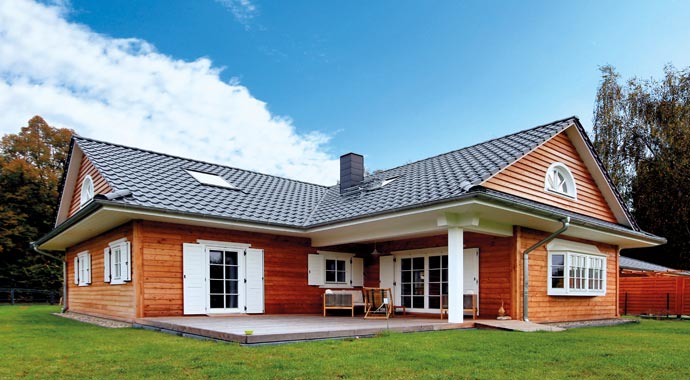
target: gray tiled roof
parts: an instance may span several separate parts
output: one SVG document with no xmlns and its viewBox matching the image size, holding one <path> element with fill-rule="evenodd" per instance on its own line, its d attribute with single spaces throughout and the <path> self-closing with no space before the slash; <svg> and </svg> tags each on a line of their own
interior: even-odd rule
<svg viewBox="0 0 690 380">
<path fill-rule="evenodd" d="M 299 227 L 308 227 L 451 200 L 466 194 L 472 186 L 477 185 L 576 122 L 576 118 L 569 118 L 380 172 L 366 178 L 362 184 L 341 194 L 338 185 L 327 187 L 133 148 L 77 137 L 75 141 L 114 190 L 131 190 L 132 195 L 112 201 L 130 205 L 227 218 L 244 221 Z M 183 169 L 189 169 L 221 175 L 241 191 L 200 184 Z M 381 181 L 395 179 L 382 187 Z"/>
<path fill-rule="evenodd" d="M 575 118 L 570 118 L 492 140 L 482 143 L 387 170 L 366 178 L 361 187 L 341 195 L 338 186 L 331 187 L 321 203 L 307 222 L 310 225 L 318 225 L 351 218 L 409 208 L 421 205 L 453 199 L 466 193 L 470 187 L 481 183 L 575 122 Z M 379 189 L 376 185 L 383 180 L 397 178 Z"/>
<path fill-rule="evenodd" d="M 667 267 L 624 256 L 620 256 L 619 267 L 621 268 L 637 270 L 643 271 L 664 272 L 678 272 L 681 274 L 690 275 L 690 272 L 680 272 L 674 269 Z"/>
<path fill-rule="evenodd" d="M 77 137 L 75 142 L 114 190 L 130 190 L 133 195 L 114 200 L 113 202 L 185 213 L 192 213 L 253 222 L 293 226 L 301 225 L 328 189 L 323 186 L 178 157 Z M 242 190 L 237 190 L 201 184 L 184 170 L 186 169 L 217 174 Z"/>
</svg>

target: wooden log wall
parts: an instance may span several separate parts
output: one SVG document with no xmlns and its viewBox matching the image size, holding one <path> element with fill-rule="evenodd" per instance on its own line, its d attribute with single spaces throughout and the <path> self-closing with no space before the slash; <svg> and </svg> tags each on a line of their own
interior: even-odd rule
<svg viewBox="0 0 690 380">
<path fill-rule="evenodd" d="M 541 146 L 506 168 L 484 184 L 485 187 L 582 214 L 610 222 L 618 223 L 590 173 L 566 133 L 562 132 Z M 573 175 L 576 185 L 577 199 L 572 199 L 543 190 L 547 168 L 555 162 L 560 162 L 566 165 Z"/>
<path fill-rule="evenodd" d="M 321 312 L 321 295 L 324 289 L 307 285 L 307 255 L 317 251 L 311 247 L 308 239 L 174 224 L 142 221 L 141 226 L 143 262 L 143 307 L 142 312 L 144 317 L 183 315 L 182 243 L 196 243 L 197 239 L 243 243 L 249 243 L 254 248 L 264 249 L 264 272 L 265 313 L 270 314 L 290 314 L 311 313 L 316 314 Z"/>
<path fill-rule="evenodd" d="M 612 318 L 618 316 L 617 297 L 618 259 L 617 248 L 610 245 L 565 237 L 560 238 L 595 245 L 602 253 L 607 255 L 607 265 L 606 296 L 548 296 L 548 254 L 545 246 L 540 247 L 529 254 L 529 320 L 536 322 L 552 322 L 586 320 Z M 518 251 L 521 259 L 524 251 L 547 236 L 545 232 L 522 228 L 519 231 L 519 240 Z M 522 265 L 520 264 L 518 270 L 519 275 L 518 283 L 522 287 Z M 522 318 L 522 310 L 519 318 Z"/>
<path fill-rule="evenodd" d="M 69 210 L 68 217 L 72 216 L 80 209 L 81 187 L 85 177 L 90 174 L 94 184 L 94 194 L 107 194 L 113 190 L 110 186 L 100 174 L 96 168 L 86 156 L 83 156 L 81 161 L 79 170 Z"/>
<path fill-rule="evenodd" d="M 667 314 L 678 315 L 690 315 L 690 277 L 684 276 L 628 276 L 624 275 L 620 277 L 619 298 L 619 309 L 621 314 L 637 315 L 646 314 L 663 315 Z"/>
<path fill-rule="evenodd" d="M 104 249 L 108 247 L 108 243 L 126 237 L 131 243 L 133 239 L 132 230 L 132 223 L 119 227 L 68 249 L 66 253 L 68 290 L 67 307 L 71 311 L 104 317 L 132 321 L 136 316 L 135 286 L 133 282 L 115 285 L 104 282 Z M 84 251 L 88 251 L 91 256 L 91 284 L 87 286 L 74 285 L 74 256 Z"/>
<path fill-rule="evenodd" d="M 513 266 L 510 261 L 515 251 L 515 239 L 511 237 L 503 238 L 469 232 L 464 232 L 464 248 L 479 248 L 479 308 L 480 318 L 495 318 L 502 301 L 505 308 L 508 312 L 514 303 L 513 297 L 512 274 Z M 448 242 L 447 234 L 437 236 L 402 240 L 380 243 L 377 249 L 383 253 L 389 253 L 395 251 L 399 251 L 439 247 L 447 247 Z"/>
</svg>

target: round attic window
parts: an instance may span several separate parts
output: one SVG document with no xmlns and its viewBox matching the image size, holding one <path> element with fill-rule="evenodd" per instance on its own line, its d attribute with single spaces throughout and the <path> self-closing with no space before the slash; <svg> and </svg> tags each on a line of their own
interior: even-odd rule
<svg viewBox="0 0 690 380">
<path fill-rule="evenodd" d="M 92 179 L 88 174 L 82 182 L 80 198 L 80 207 L 82 207 L 91 200 L 94 196 L 94 184 Z"/>
<path fill-rule="evenodd" d="M 563 163 L 554 163 L 547 169 L 545 180 L 545 191 L 555 193 L 576 199 L 576 188 L 574 178 L 569 169 Z"/>
</svg>

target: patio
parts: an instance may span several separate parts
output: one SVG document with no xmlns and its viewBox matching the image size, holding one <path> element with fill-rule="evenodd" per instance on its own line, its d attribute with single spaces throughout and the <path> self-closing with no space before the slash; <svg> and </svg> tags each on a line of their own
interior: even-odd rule
<svg viewBox="0 0 690 380">
<path fill-rule="evenodd" d="M 397 317 L 386 320 L 365 319 L 361 317 L 332 316 L 326 317 L 311 315 L 243 315 L 239 316 L 203 316 L 140 318 L 135 323 L 135 327 L 171 332 L 184 336 L 199 337 L 250 344 L 273 343 L 309 340 L 342 338 L 374 335 L 383 331 L 410 332 L 435 331 L 454 329 L 473 328 L 476 321 L 470 320 L 462 324 L 449 323 L 438 318 Z M 245 334 L 246 330 L 252 330 L 252 335 Z"/>
</svg>

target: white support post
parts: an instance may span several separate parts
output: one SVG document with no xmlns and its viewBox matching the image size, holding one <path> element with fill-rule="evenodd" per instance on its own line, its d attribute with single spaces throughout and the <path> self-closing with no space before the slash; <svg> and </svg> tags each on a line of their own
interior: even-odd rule
<svg viewBox="0 0 690 380">
<path fill-rule="evenodd" d="M 464 319 L 463 304 L 463 296 L 464 292 L 463 285 L 464 264 L 463 262 L 464 242 L 463 229 L 459 227 L 448 227 L 448 323 L 462 323 Z"/>
</svg>

